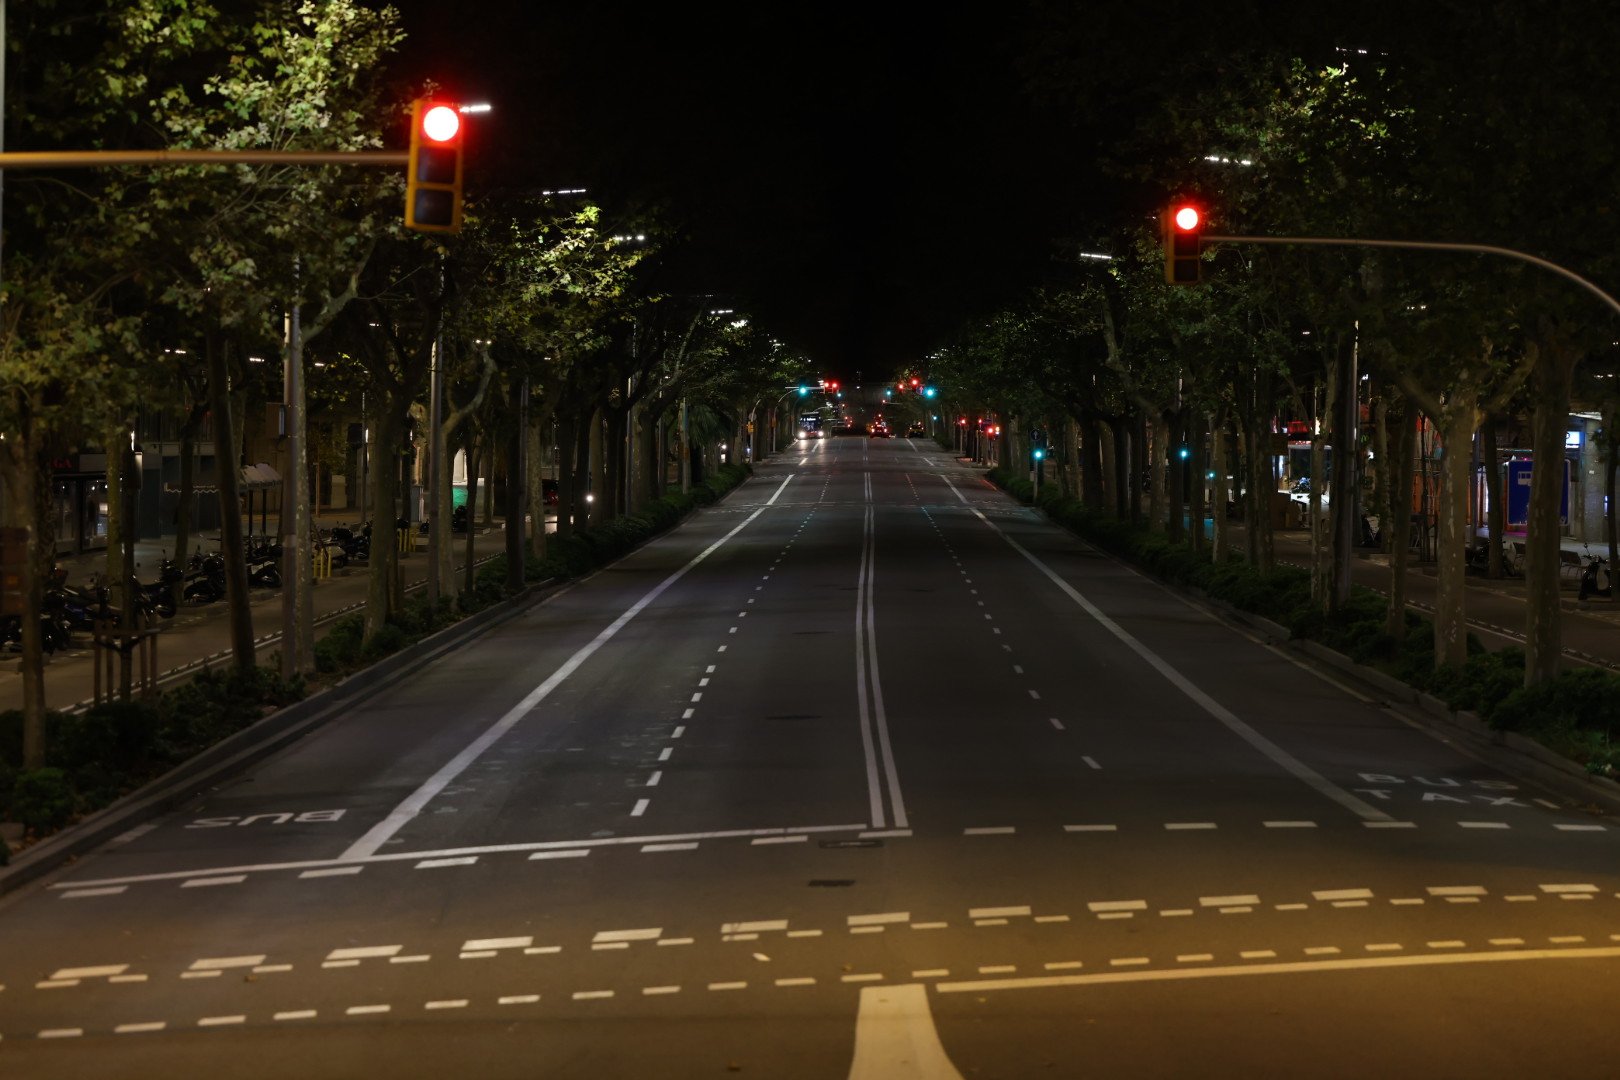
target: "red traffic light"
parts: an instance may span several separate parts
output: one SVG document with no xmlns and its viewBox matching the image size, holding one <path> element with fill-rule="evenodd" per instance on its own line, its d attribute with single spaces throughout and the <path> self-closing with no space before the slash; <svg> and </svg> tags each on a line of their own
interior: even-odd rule
<svg viewBox="0 0 1620 1080">
<path fill-rule="evenodd" d="M 1188 205 L 1179 208 L 1175 211 L 1173 219 L 1177 228 L 1184 231 L 1192 231 L 1198 228 L 1201 220 L 1201 215 L 1196 207 Z"/>
<path fill-rule="evenodd" d="M 920 384 L 920 380 L 914 377 L 910 381 L 911 386 L 914 388 L 918 387 Z"/>
<path fill-rule="evenodd" d="M 446 105 L 434 105 L 423 111 L 421 118 L 421 128 L 423 135 L 432 141 L 442 143 L 451 141 L 459 134 L 461 123 L 460 116 L 456 109 Z"/>
</svg>

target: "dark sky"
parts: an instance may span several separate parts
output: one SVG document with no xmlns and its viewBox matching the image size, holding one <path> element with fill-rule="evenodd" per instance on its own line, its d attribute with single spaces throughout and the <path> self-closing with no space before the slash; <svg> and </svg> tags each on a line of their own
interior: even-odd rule
<svg viewBox="0 0 1620 1080">
<path fill-rule="evenodd" d="M 1033 107 L 1014 62 L 1028 35 L 1019 3 L 919 9 L 909 5 L 635 5 L 607 3 L 447 4 L 401 3 L 409 38 L 400 73 L 434 77 L 467 100 L 488 99 L 496 109 L 474 132 L 483 149 L 471 162 L 470 190 L 484 183 L 541 187 L 585 186 L 610 211 L 660 201 L 684 235 L 670 269 L 682 291 L 731 293 L 777 334 L 809 350 L 828 371 L 877 381 L 947 339 L 966 313 L 990 308 L 1051 267 L 1052 237 L 1064 234 L 1094 187 L 1093 148 Z"/>
</svg>

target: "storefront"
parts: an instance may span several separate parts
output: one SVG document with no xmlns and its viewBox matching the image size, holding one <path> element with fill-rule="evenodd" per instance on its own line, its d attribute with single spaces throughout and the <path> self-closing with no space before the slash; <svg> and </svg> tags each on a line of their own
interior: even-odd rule
<svg viewBox="0 0 1620 1080">
<path fill-rule="evenodd" d="M 105 550 L 108 540 L 108 497 L 105 454 L 83 453 L 60 458 L 53 462 L 52 489 L 53 521 L 57 553 L 66 555 Z"/>
</svg>

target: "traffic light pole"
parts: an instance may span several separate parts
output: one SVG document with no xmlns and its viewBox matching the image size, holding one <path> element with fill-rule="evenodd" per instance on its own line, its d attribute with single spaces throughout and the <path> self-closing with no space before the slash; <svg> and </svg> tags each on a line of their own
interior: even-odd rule
<svg viewBox="0 0 1620 1080">
<path fill-rule="evenodd" d="M 1219 235 L 1204 233 L 1201 237 L 1201 243 L 1222 243 L 1380 248 L 1404 250 L 1423 250 L 1492 255 L 1521 261 L 1554 273 L 1576 284 L 1601 300 L 1613 313 L 1620 314 L 1620 301 L 1594 283 L 1571 270 L 1549 260 L 1518 250 L 1500 246 L 1466 243 L 1384 240 L 1378 239 L 1312 237 L 1279 237 L 1236 235 Z"/>
</svg>

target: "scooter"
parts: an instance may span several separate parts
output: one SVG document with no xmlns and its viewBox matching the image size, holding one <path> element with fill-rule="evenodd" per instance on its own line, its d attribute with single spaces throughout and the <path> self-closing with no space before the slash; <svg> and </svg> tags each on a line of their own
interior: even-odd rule
<svg viewBox="0 0 1620 1080">
<path fill-rule="evenodd" d="M 174 617 L 176 610 L 173 585 L 185 579 L 185 574 L 175 562 L 167 557 L 165 553 L 161 560 L 159 570 L 159 580 L 155 582 L 138 582 L 139 596 L 150 612 L 167 619 Z"/>
<path fill-rule="evenodd" d="M 1605 560 L 1586 551 L 1588 562 L 1582 572 L 1579 589 L 1579 600 L 1584 601 L 1593 596 L 1611 597 L 1613 589 L 1611 576 Z M 1604 584 L 1601 588 L 1597 584 L 1601 573 Z"/>
</svg>

